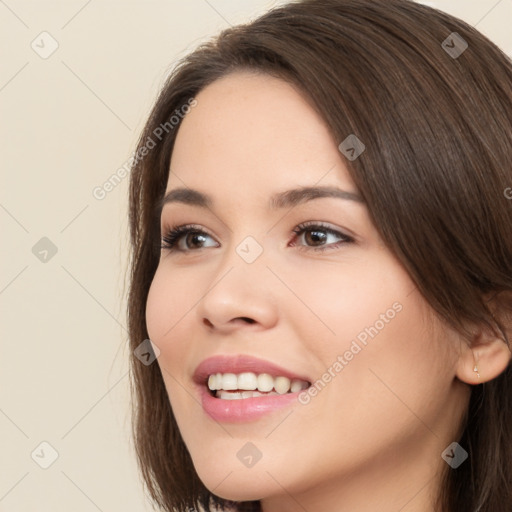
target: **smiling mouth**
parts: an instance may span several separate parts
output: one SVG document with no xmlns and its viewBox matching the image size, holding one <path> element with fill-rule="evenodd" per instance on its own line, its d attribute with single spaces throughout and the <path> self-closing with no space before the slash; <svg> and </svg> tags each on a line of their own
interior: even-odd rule
<svg viewBox="0 0 512 512">
<path fill-rule="evenodd" d="M 258 374 L 251 372 L 237 373 L 220 373 L 210 374 L 206 384 L 211 396 L 224 400 L 236 400 L 277 395 L 282 395 L 296 393 L 308 388 L 311 384 L 306 381 L 298 379 L 290 379 L 284 376 L 273 376 L 267 373 Z"/>
</svg>

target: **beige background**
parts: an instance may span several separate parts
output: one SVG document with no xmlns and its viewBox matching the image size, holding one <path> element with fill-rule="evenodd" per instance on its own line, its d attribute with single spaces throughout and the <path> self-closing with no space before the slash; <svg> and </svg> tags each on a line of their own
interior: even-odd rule
<svg viewBox="0 0 512 512">
<path fill-rule="evenodd" d="M 2 234 L 0 289 L 1 329 L 0 388 L 0 512 L 43 512 L 145 511 L 151 509 L 142 491 L 130 441 L 124 284 L 128 245 L 126 204 L 128 177 L 100 200 L 92 194 L 130 157 L 152 101 L 173 63 L 210 35 L 227 26 L 249 20 L 278 2 L 263 0 L 67 0 L 0 0 L 1 67 L 0 82 L 2 185 L 0 192 L 0 219 Z M 440 0 L 426 3 L 456 15 L 475 25 L 512 56 L 512 0 Z"/>
</svg>

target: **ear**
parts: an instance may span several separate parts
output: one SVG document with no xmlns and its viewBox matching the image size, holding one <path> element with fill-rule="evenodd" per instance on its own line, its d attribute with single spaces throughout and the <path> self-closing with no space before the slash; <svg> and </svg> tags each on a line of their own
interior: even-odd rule
<svg viewBox="0 0 512 512">
<path fill-rule="evenodd" d="M 481 328 L 476 331 L 469 343 L 461 342 L 461 349 L 459 358 L 456 369 L 456 376 L 462 381 L 468 384 L 475 385 L 487 382 L 499 376 L 507 367 L 510 363 L 512 356 L 511 350 L 503 339 L 498 337 L 487 328 Z M 477 369 L 475 372 L 475 365 Z"/>
</svg>

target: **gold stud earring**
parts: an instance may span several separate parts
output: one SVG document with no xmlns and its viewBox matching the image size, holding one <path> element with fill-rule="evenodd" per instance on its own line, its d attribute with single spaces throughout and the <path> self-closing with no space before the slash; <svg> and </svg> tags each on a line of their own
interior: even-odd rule
<svg viewBox="0 0 512 512">
<path fill-rule="evenodd" d="M 473 351 L 474 361 L 474 366 L 473 370 L 476 374 L 478 379 L 480 379 L 480 375 L 478 370 L 477 361 L 478 363 L 478 358 L 479 357 L 475 357 L 475 353 Z M 478 354 L 476 355 L 478 356 Z"/>
</svg>

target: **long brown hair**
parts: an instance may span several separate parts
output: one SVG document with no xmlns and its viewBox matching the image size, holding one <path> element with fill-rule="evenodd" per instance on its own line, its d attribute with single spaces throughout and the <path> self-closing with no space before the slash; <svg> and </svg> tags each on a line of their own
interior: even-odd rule
<svg viewBox="0 0 512 512">
<path fill-rule="evenodd" d="M 496 45 L 463 21 L 410 0 L 307 0 L 278 7 L 248 24 L 227 29 L 183 59 L 167 79 L 140 138 L 136 160 L 131 171 L 130 196 L 130 219 L 132 254 L 128 311 L 131 352 L 147 337 L 145 306 L 149 288 L 159 262 L 160 229 L 155 207 L 165 192 L 174 142 L 179 126 L 168 121 L 211 82 L 235 70 L 249 69 L 282 78 L 299 87 L 312 102 L 339 142 L 354 133 L 367 147 L 359 158 L 346 161 L 347 168 L 366 204 L 375 225 L 387 245 L 405 267 L 422 295 L 445 322 L 467 335 L 466 325 L 484 324 L 509 345 L 512 305 L 512 202 L 506 192 L 512 185 L 512 62 Z M 448 512 L 500 512 L 512 510 L 512 368 L 511 364 L 495 380 L 474 387 L 458 441 L 471 455 L 456 471 L 446 466 L 436 509 Z M 161 509 L 170 512 L 232 505 L 238 510 L 259 509 L 259 503 L 234 504 L 213 496 L 199 480 L 174 418 L 158 364 L 144 365 L 132 356 L 133 431 L 140 468 L 151 498 Z"/>
</svg>

